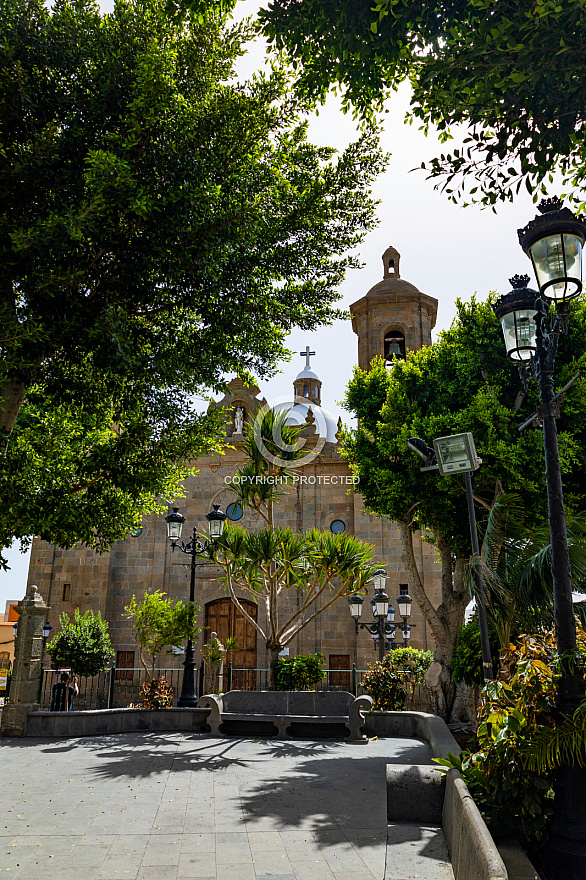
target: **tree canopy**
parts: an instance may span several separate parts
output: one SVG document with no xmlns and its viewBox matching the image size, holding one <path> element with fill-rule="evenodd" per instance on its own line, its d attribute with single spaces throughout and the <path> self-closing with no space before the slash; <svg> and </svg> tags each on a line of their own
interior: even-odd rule
<svg viewBox="0 0 586 880">
<path fill-rule="evenodd" d="M 435 527 L 445 535 L 458 555 L 470 555 L 468 516 L 463 483 L 456 477 L 440 477 L 437 471 L 420 473 L 421 461 L 407 450 L 406 439 L 419 435 L 429 444 L 434 438 L 471 431 L 483 464 L 473 477 L 476 500 L 485 519 L 500 492 L 517 492 L 531 523 L 541 520 L 546 508 L 544 452 L 541 432 L 530 428 L 519 434 L 518 427 L 538 406 L 537 386 L 530 385 L 525 393 L 516 368 L 507 361 L 500 327 L 492 308 L 493 297 L 486 302 L 457 303 L 457 315 L 451 328 L 439 334 L 437 342 L 394 362 L 391 370 L 379 359 L 368 372 L 356 369 L 347 394 L 347 406 L 360 420 L 360 428 L 345 435 L 345 453 L 360 475 L 359 487 L 372 510 L 398 520 L 408 515 L 415 527 Z M 584 433 L 586 429 L 586 383 L 581 378 L 569 391 L 561 409 L 558 426 L 566 505 L 571 512 L 586 509 L 583 475 L 585 464 Z M 561 387 L 586 361 L 586 303 L 581 299 L 572 311 L 568 336 L 561 337 L 556 369 L 556 383 Z"/>
<path fill-rule="evenodd" d="M 194 413 L 192 396 L 219 389 L 228 374 L 267 376 L 285 355 L 284 338 L 293 326 L 311 329 L 335 318 L 339 282 L 356 259 L 347 253 L 374 223 L 369 185 L 383 165 L 373 129 L 340 155 L 307 142 L 303 103 L 290 97 L 286 75 L 276 69 L 243 85 L 233 82 L 233 65 L 250 33 L 247 26 L 227 28 L 215 17 L 172 23 L 161 0 L 117 0 L 112 14 L 101 15 L 93 0 L 57 1 L 50 10 L 41 0 L 5 0 L 0 9 L 0 423 L 6 453 L 3 463 L 0 543 L 34 532 L 65 546 L 79 539 L 102 550 L 131 530 L 157 496 L 173 497 L 185 470 L 177 464 L 210 450 L 219 431 L 218 418 Z"/>
<path fill-rule="evenodd" d="M 175 603 L 160 590 L 153 593 L 146 593 L 139 603 L 133 594 L 130 604 L 125 608 L 126 615 L 132 622 L 134 636 L 139 648 L 140 661 L 144 668 L 149 682 L 154 679 L 157 660 L 162 653 L 169 654 L 173 653 L 173 648 L 180 650 L 188 639 L 194 639 L 196 633 L 201 632 L 201 628 L 195 628 L 195 617 L 200 608 L 190 603 L 185 604 L 180 600 Z"/>
<path fill-rule="evenodd" d="M 522 185 L 531 191 L 541 185 L 555 169 L 563 172 L 578 201 L 585 203 L 586 160 L 584 91 L 585 87 L 586 10 L 582 0 L 502 0 L 434 0 L 426 4 L 415 0 L 271 0 L 261 14 L 264 32 L 273 46 L 286 51 L 296 70 L 301 93 L 322 101 L 331 86 L 342 91 L 345 103 L 366 116 L 382 107 L 387 96 L 404 80 L 413 86 L 412 115 L 426 127 L 434 124 L 444 136 L 455 122 L 470 127 L 465 147 L 437 157 L 428 165 L 432 177 L 444 179 L 445 189 L 455 201 L 467 197 L 493 206 L 500 199 L 512 199 Z"/>
<path fill-rule="evenodd" d="M 114 656 L 107 621 L 102 620 L 100 612 L 95 615 L 90 609 L 82 615 L 76 608 L 73 621 L 64 613 L 60 618 L 61 629 L 46 647 L 54 668 L 70 668 L 76 673 L 84 677 L 91 677 L 106 669 Z"/>
</svg>

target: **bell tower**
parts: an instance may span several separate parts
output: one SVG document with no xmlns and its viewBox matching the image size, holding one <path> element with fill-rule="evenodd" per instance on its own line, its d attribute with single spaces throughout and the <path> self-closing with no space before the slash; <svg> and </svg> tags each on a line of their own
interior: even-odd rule
<svg viewBox="0 0 586 880">
<path fill-rule="evenodd" d="M 399 270 L 400 254 L 394 247 L 389 247 L 382 256 L 383 264 L 383 279 L 371 288 L 365 295 L 350 306 L 353 330 L 358 335 L 358 364 L 361 369 L 368 370 L 375 356 L 382 356 L 390 364 L 395 357 L 404 358 L 406 353 L 431 344 L 431 331 L 436 324 L 438 300 L 421 292 L 411 283 L 401 278 Z"/>
<path fill-rule="evenodd" d="M 301 398 L 314 405 L 321 406 L 321 394 L 322 382 L 314 371 L 311 369 L 310 358 L 315 355 L 315 351 L 311 351 L 307 345 L 305 351 L 298 353 L 302 356 L 306 358 L 305 368 L 301 370 L 294 380 L 294 393 L 296 398 Z"/>
</svg>

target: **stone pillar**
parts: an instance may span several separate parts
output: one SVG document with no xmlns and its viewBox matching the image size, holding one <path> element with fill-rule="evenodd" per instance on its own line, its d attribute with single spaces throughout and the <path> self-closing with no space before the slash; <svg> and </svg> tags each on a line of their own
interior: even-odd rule
<svg viewBox="0 0 586 880">
<path fill-rule="evenodd" d="M 30 585 L 27 589 L 25 598 L 15 607 L 19 615 L 17 635 L 15 645 L 15 654 L 9 699 L 3 710 L 0 736 L 23 736 L 26 732 L 27 713 L 39 709 L 37 698 L 43 641 L 42 630 L 49 608 L 45 603 L 35 585 Z"/>
</svg>

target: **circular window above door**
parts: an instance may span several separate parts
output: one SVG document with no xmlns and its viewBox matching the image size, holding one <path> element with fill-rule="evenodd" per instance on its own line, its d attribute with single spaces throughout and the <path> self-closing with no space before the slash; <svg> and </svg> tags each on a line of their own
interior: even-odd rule
<svg viewBox="0 0 586 880">
<path fill-rule="evenodd" d="M 342 520 L 336 519 L 331 523 L 330 528 L 331 532 L 335 534 L 340 534 L 346 531 L 346 525 Z"/>
<path fill-rule="evenodd" d="M 243 511 L 242 507 L 239 502 L 233 502 L 227 506 L 226 510 L 226 514 L 228 518 L 232 521 L 237 521 L 241 519 L 243 515 Z"/>
</svg>

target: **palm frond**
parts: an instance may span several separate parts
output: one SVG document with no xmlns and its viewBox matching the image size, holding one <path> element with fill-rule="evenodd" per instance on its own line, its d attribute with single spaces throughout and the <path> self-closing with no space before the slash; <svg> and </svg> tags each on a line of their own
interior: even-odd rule
<svg viewBox="0 0 586 880">
<path fill-rule="evenodd" d="M 521 755 L 525 766 L 528 770 L 541 772 L 554 769 L 564 765 L 586 767 L 586 699 L 580 705 L 572 717 L 566 717 L 554 727 L 539 727 L 533 735 L 520 746 Z"/>
</svg>

